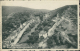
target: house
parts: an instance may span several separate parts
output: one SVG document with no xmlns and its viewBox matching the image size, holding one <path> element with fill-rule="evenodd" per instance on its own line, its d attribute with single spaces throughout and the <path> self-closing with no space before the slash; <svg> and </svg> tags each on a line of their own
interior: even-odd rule
<svg viewBox="0 0 80 51">
<path fill-rule="evenodd" d="M 56 20 L 57 18 L 56 17 L 51 20 L 54 22 L 58 21 Z"/>
<path fill-rule="evenodd" d="M 20 23 L 20 29 L 24 28 L 23 27 L 22 23 L 21 25 Z"/>
<path fill-rule="evenodd" d="M 39 39 L 42 35 L 45 39 L 48 35 L 49 34 L 45 33 L 47 32 L 42 30 L 39 34 Z"/>
<path fill-rule="evenodd" d="M 58 12 L 57 14 L 58 15 L 51 20 L 55 22 L 56 22 L 60 20 L 60 16 Z"/>
<path fill-rule="evenodd" d="M 25 23 L 24 21 L 23 26 L 26 26 L 26 22 Z"/>
<path fill-rule="evenodd" d="M 43 17 L 43 21 L 49 18 L 49 14 L 45 14 Z"/>
</svg>

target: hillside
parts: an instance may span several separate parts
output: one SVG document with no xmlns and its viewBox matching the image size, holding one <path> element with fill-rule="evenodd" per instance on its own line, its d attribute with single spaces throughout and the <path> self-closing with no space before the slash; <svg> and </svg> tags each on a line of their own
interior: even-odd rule
<svg viewBox="0 0 80 51">
<path fill-rule="evenodd" d="M 72 8 L 77 10 L 77 5 L 66 5 L 68 6 L 64 6 L 56 9 L 49 12 L 47 13 L 51 16 L 49 17 L 54 17 L 58 14 L 57 13 L 61 14 L 58 16 L 62 16 L 62 12 L 66 10 L 68 7 L 72 7 Z"/>
<path fill-rule="evenodd" d="M 30 12 L 35 12 L 36 10 L 37 13 L 42 12 L 47 13 L 45 12 L 49 12 L 49 10 L 41 9 L 35 9 L 23 7 L 15 6 L 2 6 L 2 14 L 3 16 L 7 16 L 12 13 L 21 12 L 25 12 L 23 11 Z"/>
<path fill-rule="evenodd" d="M 4 19 L 2 25 L 3 25 L 2 29 L 4 30 L 2 30 L 3 36 L 3 48 L 7 48 L 7 47 L 5 40 L 6 41 L 10 42 L 8 43 L 7 44 L 11 44 L 8 47 L 12 48 L 12 50 L 15 46 L 15 48 L 19 47 L 17 48 L 21 48 L 25 47 L 25 49 L 58 49 L 56 48 L 61 49 L 77 49 L 78 47 L 77 48 L 78 44 L 78 38 L 77 40 L 78 36 L 77 38 L 78 35 L 77 30 L 78 32 L 77 28 L 78 30 L 78 25 L 76 24 L 78 24 L 77 20 L 78 22 L 77 17 L 78 19 L 77 12 L 77 5 L 66 5 L 68 6 L 64 6 L 51 11 L 45 11 L 44 9 L 44 11 L 32 9 L 30 10 L 26 9 L 29 11 L 25 12 L 26 11 L 18 12 L 13 13 L 15 14 L 8 15 L 8 18 L 5 22 Z M 25 28 L 26 27 L 28 28 Z"/>
</svg>

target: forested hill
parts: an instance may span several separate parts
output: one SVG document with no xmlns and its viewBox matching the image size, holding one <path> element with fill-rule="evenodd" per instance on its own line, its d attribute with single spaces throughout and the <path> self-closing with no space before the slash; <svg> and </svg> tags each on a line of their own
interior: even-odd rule
<svg viewBox="0 0 80 51">
<path fill-rule="evenodd" d="M 67 5 L 62 7 L 61 7 L 54 10 L 52 10 L 49 12 L 47 13 L 50 14 L 51 17 L 53 17 L 57 15 L 58 12 L 60 15 L 61 16 L 64 10 L 65 10 L 70 7 L 76 10 L 77 10 L 77 5 Z"/>
<path fill-rule="evenodd" d="M 9 31 L 11 31 L 11 28 L 13 30 L 19 27 L 21 22 L 21 24 L 24 23 L 26 21 L 27 21 L 34 18 L 35 17 L 40 16 L 41 17 L 45 14 L 51 10 L 38 9 L 34 9 L 22 7 L 16 6 L 2 6 L 2 20 L 3 24 L 2 22 L 3 28 L 3 32 L 6 32 L 2 34 L 8 36 L 9 35 Z M 16 27 L 15 28 L 15 26 L 16 26 Z"/>
<path fill-rule="evenodd" d="M 19 8 L 17 8 L 21 11 L 18 12 L 18 9 L 17 12 L 13 13 L 12 12 L 15 12 L 13 11 L 12 10 L 15 10 L 16 8 L 11 10 L 11 12 L 10 11 L 7 15 L 9 15 L 7 17 L 9 19 L 4 19 L 5 17 L 3 17 L 2 22 L 3 22 L 2 25 L 3 25 L 2 27 L 3 31 L 2 29 L 3 40 L 5 40 L 14 30 L 16 31 L 19 27 L 20 31 L 14 33 L 17 33 L 25 29 L 25 32 L 24 30 L 20 39 L 19 37 L 19 39 L 18 44 L 22 44 L 23 46 L 23 43 L 25 47 L 29 47 L 28 46 L 32 47 L 32 49 L 36 48 L 35 49 L 39 48 L 46 49 L 56 49 L 54 48 L 59 49 L 61 49 L 66 48 L 64 49 L 72 48 L 70 49 L 75 48 L 76 50 L 78 44 L 78 40 L 77 37 L 78 39 L 77 34 L 78 36 L 77 30 L 78 26 L 77 25 L 78 21 L 77 23 L 78 20 L 76 19 L 78 18 L 77 13 L 77 5 L 66 5 L 68 6 L 64 6 L 51 11 L 45 10 L 44 11 L 42 10 L 31 9 L 25 8 L 24 10 L 25 10 L 27 11 L 22 11 L 23 9 Z M 29 29 L 26 29 L 24 28 L 28 25 L 26 24 L 23 28 L 20 26 L 26 22 L 31 24 L 27 27 Z M 30 22 L 30 20 L 35 20 L 36 22 L 31 23 Z M 10 41 L 15 42 L 16 39 L 14 38 Z M 6 15 L 5 13 L 3 11 L 3 15 Z M 15 47 L 17 44 L 16 42 Z M 8 12 L 7 10 L 6 14 Z M 14 35 L 15 37 L 15 34 Z M 25 45 L 26 44 L 28 45 Z"/>
<path fill-rule="evenodd" d="M 37 13 L 42 12 L 46 13 L 50 11 L 51 10 L 39 9 L 34 9 L 25 7 L 13 6 L 2 6 L 2 14 L 3 16 L 7 16 L 12 13 L 21 12 L 25 12 L 23 11 L 30 12 L 36 12 Z"/>
</svg>

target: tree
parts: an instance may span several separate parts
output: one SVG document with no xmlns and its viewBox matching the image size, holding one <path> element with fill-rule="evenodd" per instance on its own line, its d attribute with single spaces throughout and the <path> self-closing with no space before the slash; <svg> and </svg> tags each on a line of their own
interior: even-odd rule
<svg viewBox="0 0 80 51">
<path fill-rule="evenodd" d="M 44 31 L 48 32 L 49 28 L 50 27 L 46 26 L 44 27 Z"/>
<path fill-rule="evenodd" d="M 33 24 L 29 25 L 30 28 L 33 28 L 35 25 L 35 23 L 31 23 Z"/>
<path fill-rule="evenodd" d="M 54 47 L 53 46 L 53 40 L 49 38 L 47 41 L 47 44 L 48 48 Z"/>
<path fill-rule="evenodd" d="M 39 42 L 43 40 L 44 38 L 42 35 L 39 39 Z"/>
<path fill-rule="evenodd" d="M 38 31 L 35 31 L 34 33 L 33 31 L 29 37 L 29 40 L 27 40 L 27 44 L 28 43 L 31 44 L 29 43 L 33 44 L 37 42 L 39 38 L 39 36 Z"/>
</svg>

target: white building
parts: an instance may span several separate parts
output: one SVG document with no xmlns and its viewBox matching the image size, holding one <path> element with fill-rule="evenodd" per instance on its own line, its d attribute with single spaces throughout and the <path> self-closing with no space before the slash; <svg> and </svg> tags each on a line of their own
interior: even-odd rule
<svg viewBox="0 0 80 51">
<path fill-rule="evenodd" d="M 39 34 L 39 38 L 42 36 L 45 38 L 49 37 L 48 36 L 46 32 L 47 31 L 41 31 Z"/>
</svg>

